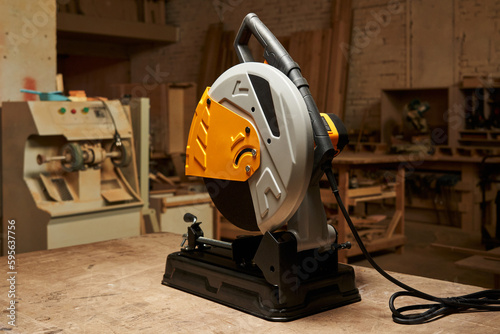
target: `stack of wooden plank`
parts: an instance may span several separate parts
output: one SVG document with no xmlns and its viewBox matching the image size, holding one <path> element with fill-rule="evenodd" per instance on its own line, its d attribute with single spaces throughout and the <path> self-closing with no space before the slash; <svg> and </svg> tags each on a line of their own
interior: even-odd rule
<svg viewBox="0 0 500 334">
<path fill-rule="evenodd" d="M 292 58 L 299 64 L 302 73 L 309 83 L 312 96 L 315 100 L 320 112 L 325 112 L 328 93 L 329 79 L 328 73 L 331 51 L 332 29 L 324 29 L 320 30 L 297 32 L 290 36 L 288 50 Z"/>
<path fill-rule="evenodd" d="M 334 0 L 332 3 L 332 27 L 333 31 L 331 44 L 332 48 L 330 55 L 330 62 L 328 71 L 328 92 L 325 103 L 327 112 L 335 114 L 343 118 L 347 88 L 347 80 L 349 60 L 349 46 L 351 42 L 352 16 L 352 5 L 351 0 Z"/>
<path fill-rule="evenodd" d="M 333 113 L 342 117 L 345 101 L 345 95 L 347 84 L 348 54 L 351 32 L 351 23 L 352 19 L 351 0 L 333 0 L 332 5 L 332 27 L 327 29 L 296 32 L 286 37 L 278 38 L 301 68 L 302 73 L 309 83 L 311 92 L 320 112 Z M 217 77 L 230 67 L 238 63 L 233 44 L 235 35 L 234 31 L 224 31 L 222 22 L 209 26 L 206 36 L 198 82 L 198 95 L 202 94 L 205 88 L 213 83 Z M 261 61 L 262 48 L 253 37 L 249 42 L 249 46 L 256 61 Z"/>
<path fill-rule="evenodd" d="M 217 23 L 209 26 L 206 36 L 204 45 L 201 65 L 198 78 L 198 96 L 202 95 L 207 86 L 211 86 L 214 81 L 227 69 L 238 63 L 237 57 L 233 45 L 235 37 L 235 31 L 223 31 L 223 23 Z"/>
<path fill-rule="evenodd" d="M 149 175 L 150 185 L 151 187 L 150 194 L 158 195 L 159 194 L 174 193 L 175 195 L 179 195 L 195 193 L 205 192 L 205 187 L 201 178 L 196 177 L 169 176 L 165 176 L 163 173 L 159 172 L 154 173 L 150 172 Z"/>
</svg>

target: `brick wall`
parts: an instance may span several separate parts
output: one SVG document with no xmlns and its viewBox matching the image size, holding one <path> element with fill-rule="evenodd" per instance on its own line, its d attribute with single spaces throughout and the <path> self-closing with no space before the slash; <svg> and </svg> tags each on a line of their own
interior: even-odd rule
<svg viewBox="0 0 500 334">
<path fill-rule="evenodd" d="M 500 2 L 491 0 L 460 0 L 456 2 L 455 15 L 456 19 L 455 28 L 455 34 L 457 43 L 458 69 L 459 76 L 473 76 L 490 74 L 493 76 L 500 76 Z"/>
<path fill-rule="evenodd" d="M 364 116 L 367 129 L 379 130 L 380 126 L 380 91 L 384 88 L 393 88 L 450 86 L 459 82 L 464 75 L 500 75 L 500 4 L 494 0 L 373 0 L 353 0 L 353 22 L 351 43 L 345 48 L 350 54 L 348 85 L 344 121 L 349 129 L 358 129 Z M 300 31 L 327 28 L 331 25 L 331 0 L 289 0 L 168 0 L 166 22 L 181 27 L 181 40 L 175 44 L 138 53 L 132 58 L 132 81 L 139 82 L 154 68 L 164 73 L 166 81 L 197 81 L 205 35 L 209 24 L 222 21 L 226 30 L 237 30 L 244 16 L 249 12 L 255 12 L 277 37 L 287 36 L 296 31 Z"/>
<path fill-rule="evenodd" d="M 347 128 L 352 129 L 359 128 L 361 119 L 365 119 L 366 129 L 377 129 L 380 122 L 380 88 L 405 87 L 407 80 L 407 65 L 406 2 L 395 2 L 388 8 L 388 1 L 354 1 L 351 42 L 348 48 L 350 57 L 349 68 L 348 84 L 344 117 Z"/>
<path fill-rule="evenodd" d="M 500 2 L 493 0 L 442 0 L 438 2 L 431 0 L 394 1 L 366 0 L 354 0 L 353 19 L 351 46 L 362 45 L 350 52 L 351 57 L 348 82 L 348 90 L 344 120 L 348 128 L 358 128 L 365 114 L 366 128 L 378 130 L 380 125 L 380 91 L 384 88 L 399 88 L 446 87 L 459 84 L 464 76 L 500 76 Z M 379 14 L 383 11 L 386 15 L 382 20 Z"/>
<path fill-rule="evenodd" d="M 166 81 L 197 81 L 199 68 L 201 63 L 203 47 L 208 26 L 213 23 L 223 22 L 225 30 L 238 30 L 244 16 L 250 12 L 255 12 L 260 18 L 273 32 L 277 36 L 286 36 L 295 31 L 310 30 L 330 27 L 331 0 L 312 0 L 308 1 L 298 0 L 285 1 L 279 0 L 168 0 L 166 6 L 166 22 L 180 28 L 180 41 L 172 45 L 138 53 L 132 59 L 132 69 L 131 73 L 133 82 L 140 82 L 147 73 L 147 67 L 156 68 L 159 64 L 161 71 L 170 73 Z"/>
</svg>

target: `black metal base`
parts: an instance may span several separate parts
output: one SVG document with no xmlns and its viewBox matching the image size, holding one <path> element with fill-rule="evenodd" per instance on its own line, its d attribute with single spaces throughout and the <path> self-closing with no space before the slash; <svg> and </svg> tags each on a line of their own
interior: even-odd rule
<svg viewBox="0 0 500 334">
<path fill-rule="evenodd" d="M 162 284 L 182 290 L 217 302 L 271 321 L 289 321 L 362 300 L 355 285 L 355 276 L 352 267 L 336 263 L 337 256 L 336 252 L 330 254 L 329 260 L 323 254 L 320 258 L 317 253 L 309 252 L 300 257 L 290 269 L 281 273 L 280 285 L 270 284 L 264 277 L 263 273 L 254 265 L 246 265 L 238 264 L 222 250 L 197 250 L 176 252 L 168 256 Z M 332 261 L 336 261 L 332 269 L 324 270 L 328 265 Z"/>
</svg>

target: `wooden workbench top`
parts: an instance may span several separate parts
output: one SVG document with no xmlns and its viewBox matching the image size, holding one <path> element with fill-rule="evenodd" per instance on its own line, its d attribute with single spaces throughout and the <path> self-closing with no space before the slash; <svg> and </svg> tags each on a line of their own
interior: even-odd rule
<svg viewBox="0 0 500 334">
<path fill-rule="evenodd" d="M 161 285 L 166 255 L 179 249 L 180 236 L 172 234 L 151 234 L 145 236 L 17 255 L 16 293 L 18 298 L 17 311 L 17 326 L 8 333 L 208 333 L 236 333 L 240 332 L 263 333 L 348 333 L 456 333 L 460 332 L 489 333 L 500 331 L 500 313 L 473 313 L 449 316 L 426 325 L 406 326 L 394 324 L 388 306 L 389 295 L 400 289 L 387 281 L 372 269 L 355 267 L 357 285 L 363 298 L 360 302 L 287 323 L 277 323 L 269 322 L 198 297 Z M 426 292 L 443 296 L 459 295 L 475 291 L 480 288 L 401 274 L 394 275 L 406 283 Z M 0 302 L 3 312 L 0 319 L 0 331 L 12 327 L 7 324 L 8 288 L 7 281 L 3 279 L 0 284 Z M 6 277 L 7 258 L 3 256 L 0 260 Z"/>
<path fill-rule="evenodd" d="M 357 153 L 351 152 L 343 152 L 333 159 L 333 167 L 337 164 L 376 164 L 395 163 L 399 163 L 407 161 L 407 155 L 387 154 L 383 154 L 364 152 Z"/>
<path fill-rule="evenodd" d="M 383 153 L 379 153 L 361 152 L 357 153 L 351 152 L 343 152 L 333 159 L 333 167 L 337 164 L 386 164 L 401 163 L 424 162 L 439 162 L 462 163 L 481 163 L 483 157 L 477 156 L 454 156 L 434 155 L 430 155 L 422 153 L 389 154 Z M 500 158 L 492 158 L 485 161 L 490 164 L 495 163 L 500 163 Z"/>
</svg>

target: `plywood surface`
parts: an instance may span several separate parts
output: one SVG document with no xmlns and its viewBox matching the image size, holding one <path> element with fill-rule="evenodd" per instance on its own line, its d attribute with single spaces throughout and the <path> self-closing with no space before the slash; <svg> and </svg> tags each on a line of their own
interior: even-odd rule
<svg viewBox="0 0 500 334">
<path fill-rule="evenodd" d="M 357 303 L 287 323 L 272 323 L 192 295 L 161 285 L 166 255 L 178 249 L 181 236 L 165 233 L 46 251 L 18 255 L 17 294 L 17 326 L 8 333 L 211 333 L 236 333 L 241 332 L 264 333 L 310 333 L 343 332 L 366 333 L 403 333 L 474 332 L 491 333 L 500 331 L 500 313 L 473 313 L 450 316 L 429 324 L 409 327 L 393 323 L 387 304 L 389 296 L 398 289 L 372 270 L 355 266 L 357 284 L 363 300 Z M 480 288 L 441 281 L 399 274 L 394 275 L 406 283 L 431 293 L 447 296 L 473 292 Z M 0 305 L 7 305 L 7 280 L 2 280 L 0 284 Z M 9 328 L 3 315 L 0 321 L 2 329 Z M 6 269 L 7 260 L 4 256 L 0 260 Z"/>
<path fill-rule="evenodd" d="M 0 104 L 5 101 L 28 101 L 39 100 L 36 95 L 20 92 L 21 88 L 46 92 L 55 90 L 56 74 L 56 1 L 36 1 L 21 0 L 17 1 L 0 1 Z"/>
</svg>

